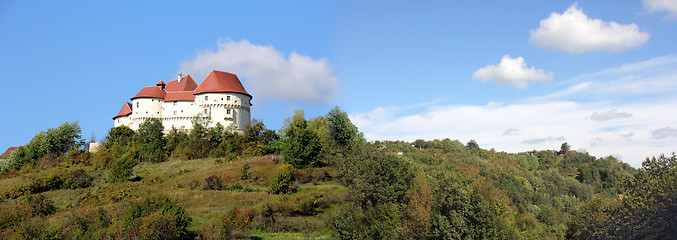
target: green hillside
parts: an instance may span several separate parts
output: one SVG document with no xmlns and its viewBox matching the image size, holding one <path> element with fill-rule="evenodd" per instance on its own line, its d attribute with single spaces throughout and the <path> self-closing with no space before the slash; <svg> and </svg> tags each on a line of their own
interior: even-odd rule
<svg viewBox="0 0 677 240">
<path fill-rule="evenodd" d="M 378 141 L 368 143 L 342 110 L 336 108 L 324 116 L 307 119 L 301 110 L 287 120 L 279 132 L 266 129 L 262 122 L 254 121 L 240 136 L 219 125 L 213 126 L 207 118 L 195 117 L 193 131 L 186 133 L 174 130 L 165 135 L 158 121 L 148 120 L 137 132 L 123 126 L 111 129 L 101 151 L 91 154 L 85 150 L 78 123 L 69 123 L 40 133 L 24 147 L 14 152 L 0 164 L 0 239 L 325 239 L 597 239 L 674 238 L 676 228 L 669 224 L 677 221 L 675 156 L 649 158 L 639 171 L 612 157 L 597 158 L 584 152 L 571 151 L 565 142 L 559 150 L 530 151 L 512 154 L 483 149 L 473 140 L 465 144 L 456 140 Z"/>
</svg>

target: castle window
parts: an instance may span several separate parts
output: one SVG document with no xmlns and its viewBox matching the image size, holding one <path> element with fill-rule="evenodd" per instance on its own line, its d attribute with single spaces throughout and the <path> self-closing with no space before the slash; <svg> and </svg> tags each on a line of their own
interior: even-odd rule
<svg viewBox="0 0 677 240">
<path fill-rule="evenodd" d="M 227 96 L 227 101 L 230 101 L 230 96 Z"/>
<path fill-rule="evenodd" d="M 208 96 L 205 96 L 205 101 L 209 100 L 208 99 Z"/>
<path fill-rule="evenodd" d="M 135 107 L 139 108 L 139 102 L 137 102 L 137 106 Z"/>
<path fill-rule="evenodd" d="M 231 110 L 229 109 L 228 108 L 226 113 L 228 114 L 231 114 Z"/>
<path fill-rule="evenodd" d="M 223 98 L 220 99 L 223 101 Z"/>
<path fill-rule="evenodd" d="M 176 106 L 177 105 L 177 101 L 174 101 L 173 105 Z"/>
<path fill-rule="evenodd" d="M 177 115 L 177 111 L 174 111 L 173 114 L 175 117 Z"/>
<path fill-rule="evenodd" d="M 204 114 L 207 114 L 208 112 L 208 110 L 206 109 L 204 109 Z"/>
</svg>

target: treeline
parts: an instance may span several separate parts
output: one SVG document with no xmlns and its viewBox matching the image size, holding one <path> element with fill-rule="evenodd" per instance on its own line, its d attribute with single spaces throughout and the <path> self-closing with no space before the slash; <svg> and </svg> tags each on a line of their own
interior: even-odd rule
<svg viewBox="0 0 677 240">
<path fill-rule="evenodd" d="M 267 129 L 263 123 L 255 120 L 240 135 L 218 124 L 212 124 L 206 116 L 193 119 L 193 130 L 188 133 L 174 129 L 165 135 L 160 121 L 149 119 L 135 131 L 125 127 L 112 128 L 106 137 L 101 151 L 93 155 L 83 151 L 77 123 L 68 123 L 38 135 L 25 147 L 14 152 L 2 166 L 3 176 L 10 176 L 34 169 L 60 165 L 90 165 L 107 172 L 104 181 L 112 185 L 135 180 L 133 168 L 142 161 L 151 164 L 167 161 L 210 158 L 222 162 L 257 156 L 282 154 L 281 165 L 265 185 L 265 193 L 296 197 L 299 183 L 318 180 L 334 182 L 348 188 L 346 198 L 321 201 L 315 198 L 298 203 L 298 217 L 321 217 L 326 234 L 339 239 L 654 239 L 670 239 L 677 235 L 673 224 L 677 219 L 677 188 L 676 155 L 650 158 L 637 170 L 611 156 L 597 158 L 585 152 L 573 151 L 566 142 L 557 150 L 532 151 L 515 154 L 483 149 L 473 139 L 465 144 L 455 140 L 378 141 L 368 142 L 338 106 L 325 115 L 307 119 L 301 110 L 285 121 L 279 132 Z M 166 239 L 205 238 L 244 238 L 254 225 L 266 226 L 264 230 L 274 229 L 280 209 L 266 204 L 253 215 L 243 209 L 231 208 L 222 218 L 223 224 L 211 226 L 207 230 L 219 229 L 220 234 L 187 231 L 192 221 L 177 201 L 161 196 L 132 201 L 123 210 L 122 219 L 112 221 L 110 213 L 100 210 L 97 219 L 89 220 L 88 236 L 144 239 L 151 236 L 161 236 Z M 68 172 L 13 193 L 5 199 L 18 199 L 18 204 L 28 216 L 47 216 L 53 212 L 49 199 L 41 197 L 40 192 L 63 188 L 85 188 L 91 186 L 91 176 L 77 172 Z M 250 189 L 239 184 L 224 185 L 219 177 L 211 175 L 205 180 L 207 189 Z M 12 228 L 23 215 L 15 211 L 6 214 L 17 218 L 0 221 L 2 229 Z M 248 179 L 250 164 L 241 166 L 241 179 Z M 67 185 L 64 180 L 77 177 L 83 184 Z"/>
</svg>

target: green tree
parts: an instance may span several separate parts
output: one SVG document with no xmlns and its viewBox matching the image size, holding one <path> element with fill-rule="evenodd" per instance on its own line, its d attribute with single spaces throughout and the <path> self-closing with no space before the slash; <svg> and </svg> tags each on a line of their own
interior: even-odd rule
<svg viewBox="0 0 677 240">
<path fill-rule="evenodd" d="M 663 155 L 656 157 L 648 158 L 642 163 L 642 167 L 626 187 L 627 191 L 623 201 L 623 205 L 612 213 L 610 224 L 603 238 L 620 239 L 671 239 L 677 236 L 677 228 L 673 225 L 677 220 L 677 157 L 674 153 L 670 158 Z"/>
<path fill-rule="evenodd" d="M 296 111 L 295 115 L 290 119 L 285 120 L 285 125 L 281 131 L 285 134 L 283 138 L 284 146 L 281 152 L 284 158 L 284 162 L 292 165 L 297 168 L 315 167 L 320 164 L 322 146 L 321 145 L 320 140 L 316 133 L 307 128 L 307 123 L 304 117 L 303 111 Z"/>
<path fill-rule="evenodd" d="M 567 142 L 563 142 L 565 143 L 562 143 L 560 150 L 558 153 L 559 154 L 565 154 L 569 152 L 570 151 L 570 147 L 568 143 Z"/>
<path fill-rule="evenodd" d="M 78 149 L 83 146 L 85 141 L 81 138 L 80 131 L 81 133 L 80 127 L 77 122 L 71 123 L 67 122 L 56 128 L 49 129 L 45 132 L 42 131 L 35 135 L 27 145 L 9 156 L 8 161 L 3 165 L 7 168 L 14 169 L 18 169 L 27 164 L 34 164 L 37 159 L 47 156 L 49 160 L 65 155 L 70 149 Z"/>
<path fill-rule="evenodd" d="M 133 130 L 126 126 L 119 126 L 110 129 L 107 135 L 104 140 L 103 144 L 105 148 L 112 148 L 115 146 L 124 146 L 128 144 L 131 140 L 134 134 Z"/>
<path fill-rule="evenodd" d="M 184 153 L 188 159 L 194 159 L 203 158 L 207 157 L 211 149 L 211 145 L 208 136 L 208 127 L 211 122 L 211 118 L 199 114 L 192 119 L 192 128 L 189 134 L 189 140 L 188 147 L 184 151 Z"/>
<path fill-rule="evenodd" d="M 160 120 L 154 118 L 150 118 L 141 123 L 137 132 L 134 136 L 133 139 L 137 146 L 138 155 L 141 161 L 154 162 L 161 162 L 165 160 L 164 148 L 166 144 L 166 141 L 163 134 L 164 128 Z"/>
<path fill-rule="evenodd" d="M 283 165 L 278 168 L 278 172 L 275 176 L 271 181 L 270 186 L 270 192 L 274 194 L 281 194 L 292 193 L 296 191 L 296 189 L 293 184 L 294 184 L 296 177 L 296 173 L 292 166 L 288 165 Z"/>
<path fill-rule="evenodd" d="M 331 135 L 334 142 L 340 146 L 350 148 L 348 149 L 353 149 L 364 143 L 364 139 L 358 129 L 350 120 L 346 112 L 343 111 L 337 106 L 329 112 L 326 116 L 326 118 L 329 122 L 329 131 Z"/>
</svg>

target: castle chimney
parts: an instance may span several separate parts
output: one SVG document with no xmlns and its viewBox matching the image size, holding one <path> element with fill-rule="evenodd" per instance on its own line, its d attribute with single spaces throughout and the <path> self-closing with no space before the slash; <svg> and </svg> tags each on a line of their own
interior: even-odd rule
<svg viewBox="0 0 677 240">
<path fill-rule="evenodd" d="M 177 81 L 178 79 L 178 82 L 179 84 L 182 78 L 182 74 L 180 72 L 178 75 Z"/>
</svg>

